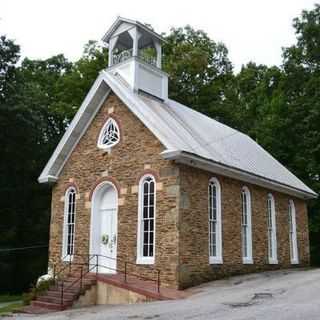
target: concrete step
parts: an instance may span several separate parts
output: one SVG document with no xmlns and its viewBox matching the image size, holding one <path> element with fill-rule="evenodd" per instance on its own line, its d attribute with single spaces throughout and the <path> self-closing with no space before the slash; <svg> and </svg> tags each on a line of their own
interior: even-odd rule
<svg viewBox="0 0 320 320">
<path fill-rule="evenodd" d="M 76 285 L 70 286 L 66 284 L 64 286 L 64 292 L 74 293 L 78 293 L 80 290 L 80 286 Z M 50 291 L 57 291 L 61 292 L 61 286 L 59 285 L 55 285 L 49 288 Z M 86 290 L 91 285 L 83 285 L 83 289 Z"/>
<path fill-rule="evenodd" d="M 61 297 L 61 291 L 57 290 L 48 290 L 45 295 L 51 296 L 54 297 Z M 74 292 L 70 292 L 66 291 L 68 292 L 64 292 L 64 296 L 67 298 L 69 298 L 76 299 L 78 295 L 78 293 Z"/>
<path fill-rule="evenodd" d="M 51 310 L 56 310 L 56 311 L 60 310 L 64 310 L 68 307 L 72 305 L 68 304 L 61 305 L 56 303 L 54 303 L 46 302 L 42 301 L 41 301 L 36 300 L 32 301 L 31 305 L 35 307 L 38 307 Z"/>
<path fill-rule="evenodd" d="M 47 302 L 57 304 L 61 304 L 61 296 L 59 297 L 52 296 L 45 294 L 47 295 L 38 296 L 36 300 L 37 301 Z M 74 300 L 74 298 L 72 297 L 66 297 L 64 294 L 63 299 L 63 304 L 72 304 Z"/>
</svg>

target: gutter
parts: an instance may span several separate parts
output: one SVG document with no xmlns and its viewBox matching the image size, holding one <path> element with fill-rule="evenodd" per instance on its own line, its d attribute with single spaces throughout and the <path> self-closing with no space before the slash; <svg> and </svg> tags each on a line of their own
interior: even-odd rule
<svg viewBox="0 0 320 320">
<path fill-rule="evenodd" d="M 235 179 L 239 180 L 284 193 L 306 200 L 309 199 L 315 199 L 318 197 L 318 193 L 305 191 L 279 182 L 272 179 L 266 178 L 234 167 L 219 163 L 209 159 L 201 157 L 191 153 L 179 150 L 166 150 L 161 153 L 162 157 L 166 160 L 172 160 L 178 163 L 183 164 L 218 174 Z"/>
</svg>

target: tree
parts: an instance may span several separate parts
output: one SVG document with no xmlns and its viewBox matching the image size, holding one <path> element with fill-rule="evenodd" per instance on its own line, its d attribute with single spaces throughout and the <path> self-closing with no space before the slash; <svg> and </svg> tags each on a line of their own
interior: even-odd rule
<svg viewBox="0 0 320 320">
<path fill-rule="evenodd" d="M 15 73 L 16 67 L 16 63 L 18 62 L 20 49 L 18 45 L 15 44 L 12 40 L 8 39 L 4 36 L 0 36 L 0 103 L 4 101 L 12 91 L 14 84 Z"/>
<path fill-rule="evenodd" d="M 288 110 L 287 114 L 282 116 L 291 129 L 288 133 L 289 141 L 294 151 L 293 155 L 288 161 L 288 166 L 311 187 L 319 193 L 320 187 L 320 89 L 320 5 L 316 4 L 313 10 L 302 12 L 301 16 L 294 20 L 294 26 L 297 38 L 297 43 L 291 47 L 285 48 L 283 53 L 284 61 L 283 67 L 286 77 L 286 84 L 284 88 L 285 95 L 287 99 Z M 320 219 L 319 215 L 320 205 L 320 201 L 317 200 L 310 203 L 310 225 L 311 251 L 313 262 L 320 264 Z"/>
<path fill-rule="evenodd" d="M 165 37 L 166 41 L 164 48 L 164 70 L 170 75 L 169 88 L 170 97 L 207 115 L 230 124 L 234 123 L 232 114 L 235 108 L 229 102 L 232 96 L 230 88 L 233 78 L 232 69 L 232 65 L 228 58 L 228 52 L 224 44 L 213 42 L 204 31 L 196 30 L 189 26 L 182 28 L 172 29 L 169 35 Z"/>
</svg>

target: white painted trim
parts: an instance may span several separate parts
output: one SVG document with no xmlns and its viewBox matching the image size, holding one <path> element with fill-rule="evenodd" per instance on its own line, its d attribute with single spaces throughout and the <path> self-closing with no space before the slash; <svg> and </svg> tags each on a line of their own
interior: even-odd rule
<svg viewBox="0 0 320 320">
<path fill-rule="evenodd" d="M 242 263 L 245 264 L 253 264 L 254 263 L 252 258 L 244 258 L 243 256 L 242 261 Z"/>
<path fill-rule="evenodd" d="M 278 259 L 270 259 L 269 257 L 268 262 L 268 263 L 273 265 L 278 264 Z"/>
<path fill-rule="evenodd" d="M 157 194 L 156 181 L 155 177 L 151 174 L 146 174 L 141 177 L 139 182 L 138 201 L 138 218 L 137 223 L 138 221 L 137 232 L 137 253 L 136 264 L 155 264 L 156 244 L 156 225 L 157 211 L 156 213 L 157 205 Z M 143 256 L 143 239 L 142 232 L 143 234 L 142 227 L 143 205 L 143 184 L 144 180 L 149 177 L 152 178 L 154 182 L 154 223 L 153 246 L 153 257 L 147 257 Z"/>
<path fill-rule="evenodd" d="M 210 222 L 209 220 L 210 212 L 210 207 L 209 203 L 210 199 L 210 193 L 209 195 L 210 189 L 210 183 L 214 183 L 216 189 L 217 211 L 216 213 L 217 217 L 217 230 L 216 235 L 217 233 L 216 242 L 216 249 L 217 255 L 215 256 L 210 256 L 210 237 L 209 233 L 210 231 L 210 227 L 209 225 L 208 227 L 208 234 L 209 256 L 209 264 L 222 264 L 223 262 L 222 254 L 223 248 L 222 241 L 223 243 L 222 230 L 222 207 L 221 190 L 221 186 L 218 179 L 214 177 L 213 177 L 209 180 L 208 189 L 208 226 Z"/>
<path fill-rule="evenodd" d="M 162 157 L 167 160 L 174 160 L 178 163 L 185 164 L 189 166 L 199 168 L 206 171 L 211 172 L 235 179 L 260 186 L 283 193 L 287 194 L 303 199 L 315 199 L 319 196 L 315 193 L 311 193 L 300 190 L 270 179 L 248 172 L 232 167 L 228 166 L 224 164 L 215 162 L 212 160 L 208 159 L 180 150 L 166 150 L 161 153 Z"/>
<path fill-rule="evenodd" d="M 76 141 L 72 141 L 72 136 L 75 129 L 80 120 L 84 115 L 89 113 L 86 110 L 101 85 L 107 85 L 104 81 L 104 74 L 101 72 L 85 98 L 78 111 L 71 122 L 46 165 L 38 179 L 39 183 L 51 182 L 55 182 L 56 180 L 50 182 L 50 177 L 58 177 L 67 160 L 84 133 L 90 124 L 95 115 L 98 111 L 106 98 L 110 94 L 110 89 L 104 94 L 98 105 L 98 108 L 91 114 L 89 119 L 86 124 L 77 137 Z M 50 172 L 53 166 L 58 159 L 62 154 L 63 161 L 59 168 L 54 175 Z M 63 149 L 68 143 L 71 144 L 71 149 L 66 153 L 68 154 L 63 154 Z"/>
<path fill-rule="evenodd" d="M 63 226 L 62 234 L 63 232 L 62 239 L 62 253 L 61 257 L 62 261 L 68 262 L 73 260 L 73 255 L 67 255 L 67 231 L 68 233 L 67 227 L 68 213 L 69 199 L 68 195 L 72 189 L 75 193 L 75 199 L 74 220 L 74 228 L 73 249 L 73 253 L 75 249 L 76 228 L 76 219 L 77 213 L 76 215 L 77 209 L 77 191 L 75 187 L 71 186 L 66 190 L 64 198 L 64 215 Z"/>
<path fill-rule="evenodd" d="M 143 114 L 142 110 L 145 106 L 142 100 L 137 101 L 137 100 L 122 90 L 121 85 L 113 79 L 115 77 L 106 71 L 102 71 L 90 90 L 77 113 L 53 153 L 38 179 L 39 183 L 56 182 L 66 162 L 84 134 L 112 90 L 119 98 L 146 126 L 156 137 L 161 137 L 159 129 L 152 125 L 158 121 L 158 119 L 156 112 L 153 119 L 147 119 Z M 103 84 L 107 89 L 106 91 L 93 111 L 88 111 L 87 108 L 97 91 Z M 90 118 L 85 123 L 80 132 L 74 132 L 77 124 L 85 114 L 90 115 Z M 53 167 L 59 159 L 59 158 L 64 160 L 54 170 L 54 176 L 52 175 Z M 66 145 L 71 145 L 67 153 L 63 154 L 63 150 Z M 169 134 L 171 130 L 168 125 L 164 128 Z M 159 138 L 161 143 L 168 145 L 163 139 Z M 51 180 L 47 177 L 51 177 L 51 176 L 56 178 Z M 76 137 L 76 139 L 71 139 L 71 136 Z"/>
<path fill-rule="evenodd" d="M 243 192 L 246 194 L 247 206 L 247 233 L 246 237 L 247 241 L 246 246 L 247 244 L 247 256 L 243 256 L 243 251 L 242 254 L 243 264 L 252 264 L 253 262 L 252 247 L 252 204 L 251 193 L 248 187 L 244 186 L 243 185 L 241 192 L 242 194 Z M 243 214 L 243 210 L 242 195 L 241 197 L 241 218 Z M 243 239 L 241 237 L 241 249 L 243 242 L 242 244 Z M 241 226 L 241 235 L 242 233 L 242 224 Z"/>
<path fill-rule="evenodd" d="M 116 220 L 115 227 L 117 231 L 117 236 L 115 252 L 116 250 L 116 256 L 117 258 L 118 244 L 118 221 L 119 201 L 119 197 L 118 190 L 114 184 L 110 181 L 103 181 L 97 185 L 94 190 L 92 194 L 91 201 L 90 225 L 89 251 L 90 256 L 91 255 L 98 254 L 95 251 L 94 245 L 95 241 L 94 236 L 98 232 L 100 235 L 100 230 L 96 230 L 95 227 L 94 221 L 97 210 L 98 209 L 96 204 L 97 200 L 97 194 L 101 189 L 107 185 L 111 186 L 115 191 L 116 197 Z M 115 262 L 115 270 L 117 267 L 117 259 Z"/>
<path fill-rule="evenodd" d="M 221 257 L 209 257 L 209 264 L 223 264 L 223 258 Z"/>
<path fill-rule="evenodd" d="M 267 201 L 271 200 L 271 210 L 272 230 L 272 237 L 271 242 L 273 255 L 271 258 L 269 255 L 269 246 L 268 249 L 268 263 L 271 264 L 278 264 L 278 260 L 277 255 L 278 257 L 277 238 L 277 233 L 276 216 L 275 201 L 273 196 L 270 192 L 267 197 Z M 268 217 L 267 218 L 269 222 L 269 212 L 268 212 L 267 213 Z M 269 232 L 268 234 L 268 247 L 269 245 Z M 268 202 L 267 204 L 267 212 L 268 211 Z"/>
<path fill-rule="evenodd" d="M 59 176 L 61 172 L 72 153 L 75 148 L 78 144 L 80 140 L 84 134 L 87 130 L 93 120 L 100 109 L 104 102 L 107 98 L 111 92 L 111 90 L 109 89 L 102 98 L 98 106 L 91 116 L 87 123 L 81 131 L 81 132 L 77 138 L 78 139 L 74 142 L 72 147 L 65 158 L 62 164 L 57 172 L 57 176 Z"/>
<path fill-rule="evenodd" d="M 117 122 L 114 118 L 110 117 L 109 117 L 105 123 L 100 131 L 97 143 L 97 147 L 100 149 L 105 150 L 109 150 L 120 142 L 121 137 L 120 136 L 121 133 L 120 132 L 119 126 Z M 112 144 L 107 145 L 102 143 L 103 135 L 106 128 L 109 124 L 111 121 L 116 128 L 118 133 L 118 140 Z"/>
<path fill-rule="evenodd" d="M 291 198 L 289 201 L 288 209 L 289 211 L 291 206 L 291 214 L 293 233 L 293 237 L 291 242 L 290 232 L 290 228 L 289 230 L 289 234 L 290 250 L 290 258 L 291 264 L 299 264 L 299 257 L 297 239 L 296 220 L 296 213 L 294 201 Z M 293 255 L 291 255 L 291 246 L 292 248 Z"/>
<path fill-rule="evenodd" d="M 123 22 L 126 23 L 136 26 L 153 35 L 154 37 L 163 42 L 167 42 L 166 41 L 162 36 L 150 29 L 145 25 L 137 21 L 125 18 L 118 16 L 116 20 L 102 38 L 102 42 L 103 41 L 108 43 L 109 39 L 113 36 L 113 34 L 116 30 Z"/>
<path fill-rule="evenodd" d="M 57 181 L 58 179 L 58 178 L 54 176 L 49 175 L 44 177 L 39 177 L 38 181 L 40 182 L 38 183 L 53 183 Z"/>
<path fill-rule="evenodd" d="M 141 257 L 137 256 L 136 263 L 137 264 L 144 264 L 149 265 L 154 264 L 155 260 L 155 258 L 153 257 Z"/>
</svg>

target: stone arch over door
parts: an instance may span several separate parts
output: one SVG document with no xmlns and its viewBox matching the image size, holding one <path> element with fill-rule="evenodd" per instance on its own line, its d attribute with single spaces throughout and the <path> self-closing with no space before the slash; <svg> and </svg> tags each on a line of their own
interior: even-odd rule
<svg viewBox="0 0 320 320">
<path fill-rule="evenodd" d="M 91 259 L 91 264 L 98 262 L 98 273 L 115 273 L 117 266 L 117 241 L 118 235 L 117 231 L 118 219 L 118 192 L 116 187 L 111 181 L 104 181 L 97 185 L 92 194 L 91 205 L 90 245 L 90 255 L 97 255 L 97 257 Z"/>
</svg>

